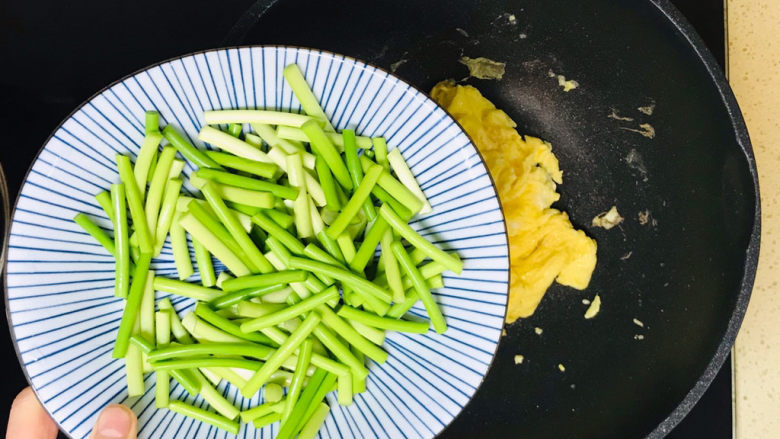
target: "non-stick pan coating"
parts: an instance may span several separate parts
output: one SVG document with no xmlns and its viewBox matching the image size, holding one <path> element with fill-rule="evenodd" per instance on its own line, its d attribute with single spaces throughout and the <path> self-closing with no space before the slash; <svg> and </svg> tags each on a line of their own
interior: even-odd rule
<svg viewBox="0 0 780 439">
<path fill-rule="evenodd" d="M 509 1 L 501 2 L 392 0 L 379 2 L 288 0 L 258 3 L 252 14 L 261 15 L 256 25 L 236 29 L 232 43 L 278 43 L 320 48 L 356 57 L 394 72 L 426 92 L 442 78 L 464 79 L 468 71 L 457 59 L 483 56 L 507 64 L 503 80 L 468 80 L 516 121 L 521 132 L 549 139 L 565 173 L 558 206 L 570 213 L 573 222 L 599 241 L 598 264 L 590 287 L 584 293 L 554 285 L 533 317 L 510 326 L 484 384 L 468 407 L 445 431 L 441 437 L 620 438 L 664 435 L 686 414 L 715 375 L 732 344 L 749 298 L 758 253 L 759 209 L 756 173 L 748 137 L 733 96 L 709 53 L 681 16 L 666 1 L 606 0 Z M 625 218 L 624 224 L 609 231 L 591 227 L 591 218 L 615 205 Z M 602 297 L 601 313 L 593 320 L 585 320 L 583 298 Z M 578 81 L 580 87 L 566 94 L 550 72 Z M 513 364 L 516 353 L 525 356 L 522 365 Z M 654 106 L 651 116 L 638 109 Z M 639 212 L 650 215 L 640 222 Z"/>
</svg>

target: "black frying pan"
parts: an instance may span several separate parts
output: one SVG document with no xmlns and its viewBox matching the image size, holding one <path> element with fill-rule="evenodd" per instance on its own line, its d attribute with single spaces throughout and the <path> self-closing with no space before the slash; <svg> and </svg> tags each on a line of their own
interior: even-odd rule
<svg viewBox="0 0 780 439">
<path fill-rule="evenodd" d="M 482 56 L 508 63 L 502 81 L 469 80 L 518 123 L 520 131 L 550 140 L 565 172 L 559 207 L 569 212 L 575 224 L 597 239 L 599 261 L 590 288 L 583 293 L 553 285 L 534 317 L 509 326 L 485 382 L 462 414 L 442 433 L 442 437 L 620 438 L 665 435 L 687 414 L 717 373 L 734 340 L 750 294 L 758 255 L 760 219 L 756 170 L 747 133 L 736 102 L 710 54 L 681 15 L 666 0 L 448 1 L 393 0 L 389 1 L 260 0 L 238 24 L 226 44 L 288 44 L 320 48 L 352 56 L 390 70 L 426 92 L 440 79 L 466 77 L 467 69 L 457 61 L 462 56 Z M 615 204 L 627 220 L 618 228 L 607 231 L 590 227 L 591 218 Z M 602 312 L 593 320 L 584 320 L 582 299 L 599 293 L 603 300 Z M 581 83 L 578 89 L 565 94 L 547 74 L 551 70 Z M 652 140 L 631 130 L 649 122 L 656 132 Z M 648 224 L 639 224 L 638 213 L 650 211 Z M 656 103 L 652 116 L 636 109 Z M 526 362 L 515 366 L 514 354 L 523 354 Z M 608 118 L 613 111 L 634 121 Z"/>
</svg>

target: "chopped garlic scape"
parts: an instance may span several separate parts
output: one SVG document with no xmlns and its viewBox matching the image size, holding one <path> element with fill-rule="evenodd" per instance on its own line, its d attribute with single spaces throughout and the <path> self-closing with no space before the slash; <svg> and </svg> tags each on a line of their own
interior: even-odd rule
<svg viewBox="0 0 780 439">
<path fill-rule="evenodd" d="M 432 212 L 432 208 L 426 197 L 422 191 L 409 167 L 403 158 L 398 147 L 389 152 L 387 156 L 388 162 L 398 178 L 409 190 L 423 202 L 423 206 L 419 213 L 420 214 L 426 214 Z"/>
</svg>

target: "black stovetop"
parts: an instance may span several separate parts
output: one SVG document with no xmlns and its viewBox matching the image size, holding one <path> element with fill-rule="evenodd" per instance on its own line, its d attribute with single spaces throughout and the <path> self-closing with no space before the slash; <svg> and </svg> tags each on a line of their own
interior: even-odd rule
<svg viewBox="0 0 780 439">
<path fill-rule="evenodd" d="M 51 130 L 75 107 L 105 85 L 144 66 L 185 53 L 219 46 L 252 43 L 244 40 L 266 5 L 272 5 L 276 1 L 228 0 L 217 3 L 200 0 L 158 2 L 117 0 L 111 1 L 84 0 L 79 2 L 0 2 L 0 57 L 4 68 L 0 69 L 0 131 L 4 133 L 0 159 L 7 175 L 11 198 L 15 199 L 28 167 Z M 730 360 L 725 365 L 707 392 L 684 421 L 670 434 L 670 438 L 699 438 L 726 439 L 732 436 L 731 375 Z M 694 25 L 722 67 L 725 59 L 724 9 L 722 0 L 671 0 Z M 5 324 L 0 331 L 0 348 L 6 359 L 0 367 L 4 373 L 4 389 L 0 394 L 0 429 L 4 431 L 12 398 L 27 384 L 18 362 Z"/>
</svg>

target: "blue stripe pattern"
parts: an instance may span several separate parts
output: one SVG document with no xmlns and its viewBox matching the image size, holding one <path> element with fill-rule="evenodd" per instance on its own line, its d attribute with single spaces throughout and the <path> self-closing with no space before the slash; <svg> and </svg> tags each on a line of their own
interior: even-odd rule
<svg viewBox="0 0 780 439">
<path fill-rule="evenodd" d="M 204 110 L 227 108 L 268 108 L 303 112 L 299 103 L 284 81 L 280 70 L 288 63 L 297 62 L 336 129 L 353 128 L 363 136 L 384 136 L 390 148 L 399 147 L 432 205 L 434 212 L 414 219 L 411 226 L 440 247 L 457 251 L 466 265 L 462 274 L 444 273 L 444 287 L 434 291 L 451 328 L 444 334 L 388 334 L 384 347 L 390 356 L 383 366 L 370 362 L 366 393 L 355 395 L 353 406 L 338 406 L 334 395 L 327 395 L 332 409 L 319 434 L 323 438 L 432 438 L 451 422 L 474 394 L 489 366 L 501 332 L 506 305 L 509 261 L 503 218 L 491 180 L 472 143 L 453 120 L 426 96 L 388 73 L 343 56 L 308 49 L 266 46 L 216 50 L 187 56 L 155 66 L 117 82 L 78 109 L 48 140 L 23 186 L 11 229 L 7 267 L 9 315 L 23 365 L 47 410 L 72 438 L 87 438 L 101 408 L 110 403 L 127 403 L 139 416 L 139 438 L 220 438 L 233 437 L 208 425 L 154 407 L 154 376 L 146 375 L 147 391 L 142 397 L 127 399 L 123 362 L 109 356 L 124 303 L 113 297 L 113 258 L 71 220 L 76 213 L 84 212 L 109 232 L 112 226 L 93 196 L 117 180 L 114 155 L 137 153 L 143 138 L 143 111 L 156 109 L 164 122 L 177 125 L 199 148 L 207 147 L 196 139 Z M 222 381 L 217 389 L 238 407 L 249 408 L 262 402 L 261 394 L 247 400 L 230 384 Z M 169 242 L 153 264 L 159 275 L 176 276 Z M 238 438 L 271 438 L 279 429 L 278 423 L 259 430 L 243 424 Z M 174 381 L 171 396 L 206 408 L 202 397 L 192 398 Z M 185 298 L 170 297 L 181 316 L 192 309 L 193 301 Z M 410 313 L 425 319 L 425 309 L 418 302 Z M 183 172 L 188 175 L 195 169 L 188 163 Z"/>
</svg>

